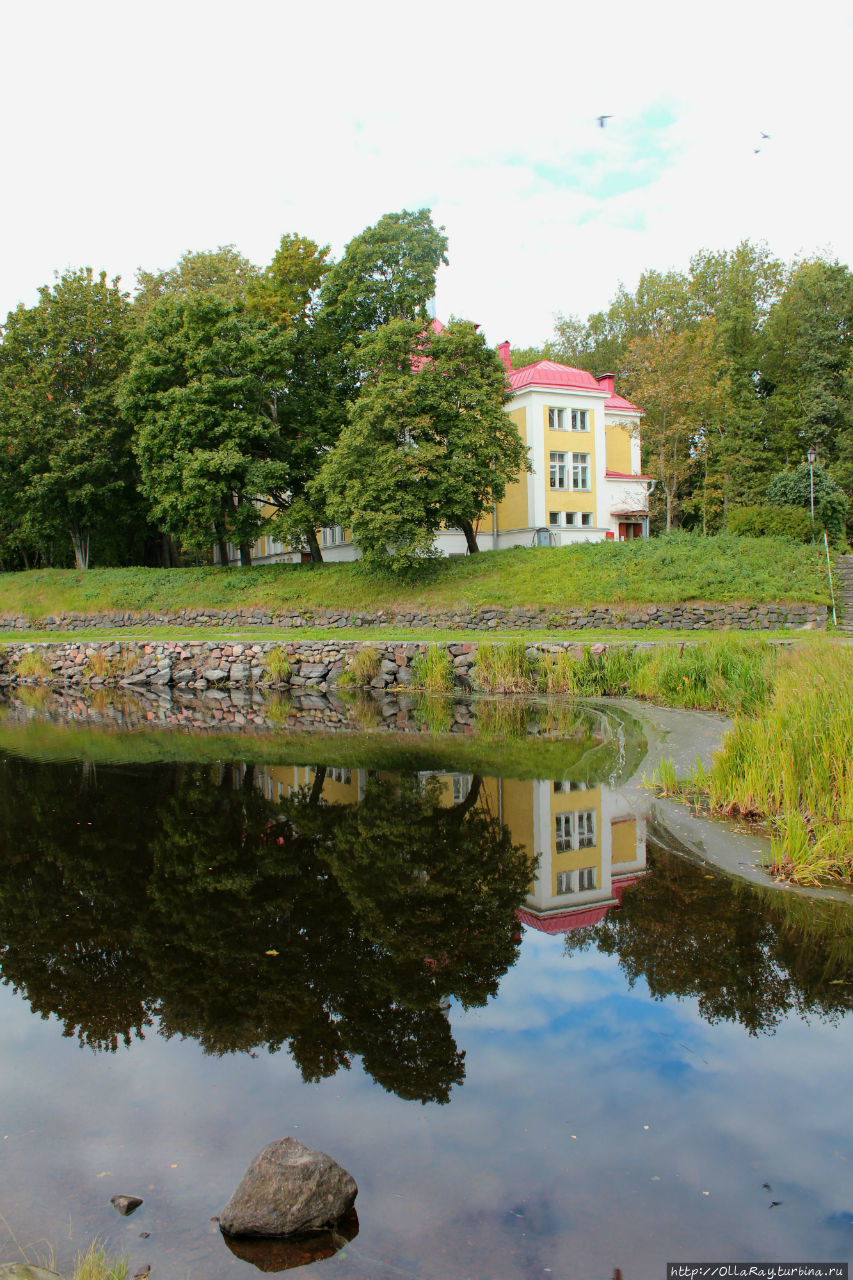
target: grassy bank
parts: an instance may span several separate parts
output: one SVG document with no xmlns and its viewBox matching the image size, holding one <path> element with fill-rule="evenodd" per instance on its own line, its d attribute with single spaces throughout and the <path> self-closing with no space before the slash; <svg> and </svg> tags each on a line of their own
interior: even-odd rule
<svg viewBox="0 0 853 1280">
<path fill-rule="evenodd" d="M 823 645 L 779 652 L 766 698 L 750 706 L 737 720 L 709 772 L 699 768 L 689 780 L 678 781 L 664 769 L 660 779 L 666 790 L 704 801 L 717 813 L 763 824 L 771 835 L 771 857 L 774 868 L 794 882 L 813 885 L 829 879 L 853 882 L 853 663 L 848 649 Z"/>
<path fill-rule="evenodd" d="M 663 643 L 653 648 L 633 649 L 623 646 L 614 646 L 597 655 L 586 648 L 580 658 L 566 652 L 543 653 L 538 661 L 528 656 L 528 641 L 517 637 L 503 643 L 480 642 L 471 678 L 477 691 L 485 693 L 560 696 L 575 698 L 637 697 L 669 706 L 697 710 L 716 710 L 731 714 L 757 711 L 766 706 L 774 683 L 779 646 L 763 638 L 712 634 L 697 643 Z M 444 693 L 453 688 L 453 662 L 448 652 L 435 647 L 413 663 L 413 687 L 431 693 Z M 822 653 L 827 644 L 815 638 L 812 647 Z"/>
<path fill-rule="evenodd" d="M 65 612 L 90 613 L 111 610 L 169 611 L 190 608 L 338 609 L 371 611 L 578 606 L 643 603 L 671 604 L 691 601 L 765 603 L 784 601 L 827 603 L 829 594 L 825 564 L 818 549 L 782 539 L 674 536 L 626 543 L 585 544 L 576 547 L 519 549 L 438 560 L 415 582 L 368 575 L 358 564 L 282 565 L 226 570 L 210 567 L 165 570 L 140 568 L 75 570 L 42 570 L 0 575 L 0 612 L 40 618 Z"/>
</svg>

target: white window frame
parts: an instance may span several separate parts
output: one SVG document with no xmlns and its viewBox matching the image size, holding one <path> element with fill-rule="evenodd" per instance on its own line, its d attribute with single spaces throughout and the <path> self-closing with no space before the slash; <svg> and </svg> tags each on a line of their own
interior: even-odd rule
<svg viewBox="0 0 853 1280">
<path fill-rule="evenodd" d="M 578 870 L 578 892 L 594 890 L 597 888 L 597 871 L 596 867 L 586 867 Z"/>
<path fill-rule="evenodd" d="M 590 453 L 572 453 L 572 489 L 576 491 L 589 492 L 591 488 L 590 481 Z"/>
<path fill-rule="evenodd" d="M 559 451 L 550 451 L 549 466 L 550 489 L 557 491 L 569 491 L 569 474 L 568 453 Z"/>
<path fill-rule="evenodd" d="M 580 512 L 581 518 L 580 523 L 582 527 L 592 527 L 593 523 L 593 513 L 589 512 Z"/>
<path fill-rule="evenodd" d="M 565 852 L 573 849 L 574 830 L 573 811 L 555 814 L 555 852 Z"/>
<path fill-rule="evenodd" d="M 567 430 L 566 419 L 566 409 L 558 407 L 548 407 L 548 424 L 550 430 Z"/>
<path fill-rule="evenodd" d="M 571 409 L 571 427 L 572 431 L 589 432 L 589 411 L 585 409 Z"/>
<path fill-rule="evenodd" d="M 563 871 L 556 874 L 556 894 L 561 895 L 576 892 L 576 873 L 573 871 Z"/>
<path fill-rule="evenodd" d="M 577 811 L 574 827 L 576 840 L 575 849 L 595 847 L 596 842 L 596 814 L 595 810 Z"/>
</svg>

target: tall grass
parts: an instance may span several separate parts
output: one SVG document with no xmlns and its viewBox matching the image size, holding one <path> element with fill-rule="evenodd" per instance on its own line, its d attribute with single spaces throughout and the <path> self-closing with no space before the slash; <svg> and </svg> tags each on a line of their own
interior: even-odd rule
<svg viewBox="0 0 853 1280">
<path fill-rule="evenodd" d="M 613 646 L 596 655 L 587 647 L 579 659 L 566 652 L 546 652 L 542 655 L 537 674 L 537 682 L 541 691 L 551 694 L 557 693 L 578 697 L 622 696 L 635 692 L 637 673 L 642 663 L 642 655 L 636 650 L 621 646 Z"/>
<path fill-rule="evenodd" d="M 768 823 L 771 834 L 772 865 L 798 883 L 815 884 L 827 878 L 853 881 L 853 663 L 848 650 L 827 645 L 807 648 L 779 656 L 775 692 L 770 706 L 739 717 L 709 772 L 697 771 L 691 782 L 718 812 Z"/>
<path fill-rule="evenodd" d="M 374 648 L 362 648 L 351 653 L 346 666 L 341 672 L 338 681 L 339 687 L 348 688 L 356 688 L 369 686 L 372 680 L 377 677 L 380 669 L 380 661 L 378 651 Z"/>
<path fill-rule="evenodd" d="M 78 1254 L 72 1280 L 126 1280 L 129 1270 L 127 1256 L 108 1257 L 99 1241 L 94 1241 L 85 1253 Z"/>
<path fill-rule="evenodd" d="M 733 636 L 715 636 L 707 642 L 693 645 L 664 645 L 643 652 L 644 661 L 637 665 L 632 691 L 641 696 L 670 705 L 694 709 L 717 709 L 733 714 L 753 714 L 767 704 L 773 687 L 777 648 L 764 642 Z"/>
<path fill-rule="evenodd" d="M 272 682 L 281 683 L 289 681 L 291 669 L 290 657 L 283 645 L 279 645 L 265 652 L 263 658 L 264 673 Z"/>
<path fill-rule="evenodd" d="M 15 667 L 15 672 L 19 677 L 46 680 L 51 678 L 53 672 L 45 656 L 36 650 L 23 652 Z"/>
<path fill-rule="evenodd" d="M 472 680 L 478 690 L 495 693 L 531 693 L 536 687 L 535 665 L 527 655 L 527 646 L 524 640 L 511 640 L 501 644 L 482 643 L 478 646 L 475 665 L 472 672 Z"/>
<path fill-rule="evenodd" d="M 416 655 L 412 661 L 413 687 L 433 693 L 448 693 L 454 688 L 454 674 L 451 656 L 447 650 L 437 645 L 429 645 L 424 652 Z"/>
</svg>

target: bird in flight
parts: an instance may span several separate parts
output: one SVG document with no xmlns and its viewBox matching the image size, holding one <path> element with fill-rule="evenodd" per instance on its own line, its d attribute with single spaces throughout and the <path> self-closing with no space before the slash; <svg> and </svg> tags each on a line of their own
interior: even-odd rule
<svg viewBox="0 0 853 1280">
<path fill-rule="evenodd" d="M 610 115 L 603 114 L 596 117 L 599 128 L 604 129 L 606 121 L 614 117 Z"/>
<path fill-rule="evenodd" d="M 760 130 L 760 135 L 762 140 L 771 140 L 771 135 L 768 134 Z"/>
</svg>

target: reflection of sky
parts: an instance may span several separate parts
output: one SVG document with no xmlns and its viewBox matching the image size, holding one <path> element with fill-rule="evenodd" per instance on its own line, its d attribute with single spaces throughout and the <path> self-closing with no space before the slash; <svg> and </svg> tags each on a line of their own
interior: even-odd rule
<svg viewBox="0 0 853 1280">
<path fill-rule="evenodd" d="M 206 1058 L 194 1043 L 153 1037 L 115 1055 L 96 1055 L 63 1037 L 55 1021 L 37 1021 L 9 990 L 0 991 L 2 1027 L 0 1210 L 22 1241 L 47 1234 L 61 1255 L 96 1232 L 129 1247 L 133 1264 L 150 1261 L 160 1275 L 200 1278 L 251 1274 L 224 1250 L 209 1219 L 219 1211 L 254 1153 L 272 1139 L 289 1133 L 336 1156 L 358 1179 L 361 1233 L 343 1255 L 320 1266 L 357 1276 L 500 1277 L 610 1275 L 616 1265 L 629 1277 L 658 1276 L 668 1259 L 847 1259 L 853 1247 L 853 1132 L 849 1086 L 853 1026 L 785 1021 L 773 1037 L 750 1039 L 737 1025 L 710 1026 L 698 1017 L 694 1000 L 650 1002 L 643 982 L 629 990 L 615 961 L 592 952 L 564 956 L 561 941 L 527 930 L 519 962 L 505 976 L 498 998 L 483 1009 L 450 1011 L 458 1044 L 466 1050 L 467 1079 L 446 1107 L 403 1102 L 367 1079 L 358 1066 L 318 1085 L 304 1085 L 287 1055 Z M 147 1203 L 134 1217 L 121 1221 L 106 1203 L 114 1192 L 142 1194 Z"/>
</svg>

